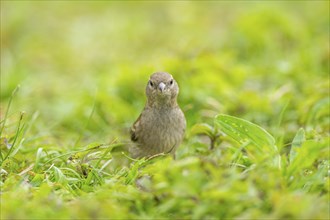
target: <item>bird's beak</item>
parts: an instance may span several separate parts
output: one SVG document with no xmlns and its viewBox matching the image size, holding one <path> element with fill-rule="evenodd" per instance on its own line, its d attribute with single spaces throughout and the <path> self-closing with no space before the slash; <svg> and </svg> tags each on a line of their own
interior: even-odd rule
<svg viewBox="0 0 330 220">
<path fill-rule="evenodd" d="M 158 87 L 162 93 L 163 93 L 166 86 L 165 83 L 161 82 L 158 86 Z"/>
</svg>

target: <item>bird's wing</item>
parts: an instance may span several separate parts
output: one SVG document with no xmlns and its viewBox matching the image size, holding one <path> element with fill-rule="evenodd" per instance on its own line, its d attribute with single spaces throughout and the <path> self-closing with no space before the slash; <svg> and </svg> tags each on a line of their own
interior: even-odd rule
<svg viewBox="0 0 330 220">
<path fill-rule="evenodd" d="M 135 142 L 138 140 L 138 135 L 137 137 L 136 131 L 138 128 L 140 124 L 140 119 L 142 114 L 141 113 L 130 129 L 131 139 L 134 143 Z"/>
</svg>

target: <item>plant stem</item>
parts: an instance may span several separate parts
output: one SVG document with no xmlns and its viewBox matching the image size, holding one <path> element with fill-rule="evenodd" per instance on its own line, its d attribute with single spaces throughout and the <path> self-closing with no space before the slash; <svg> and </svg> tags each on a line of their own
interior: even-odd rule
<svg viewBox="0 0 330 220">
<path fill-rule="evenodd" d="M 4 129 L 8 115 L 12 100 L 14 95 L 16 94 L 20 87 L 20 85 L 18 85 L 13 91 L 9 99 L 9 100 L 6 112 L 4 118 L 0 123 L 2 123 L 2 125 L 0 131 L 0 138 L 2 135 L 2 133 Z"/>
<path fill-rule="evenodd" d="M 23 119 L 24 113 L 25 112 L 21 112 L 19 121 L 17 129 L 13 143 L 9 150 L 7 154 L 1 162 L 1 166 L 4 160 L 5 161 L 10 155 L 14 148 L 19 135 L 20 135 L 23 125 L 21 128 L 21 123 Z"/>
</svg>

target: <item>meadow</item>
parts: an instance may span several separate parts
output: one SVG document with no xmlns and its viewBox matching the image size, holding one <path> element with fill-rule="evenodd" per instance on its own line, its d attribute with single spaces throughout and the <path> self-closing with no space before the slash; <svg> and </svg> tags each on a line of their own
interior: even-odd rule
<svg viewBox="0 0 330 220">
<path fill-rule="evenodd" d="M 330 181 L 329 140 L 330 125 L 329 32 L 329 1 L 139 1 L 1 1 L 1 58 L 0 145 L 0 213 L 1 219 L 330 219 L 329 196 Z M 180 87 L 178 101 L 186 116 L 187 126 L 185 137 L 174 159 L 167 154 L 138 160 L 130 158 L 127 149 L 130 145 L 129 129 L 145 105 L 145 87 L 150 75 L 158 70 L 173 74 Z"/>
</svg>

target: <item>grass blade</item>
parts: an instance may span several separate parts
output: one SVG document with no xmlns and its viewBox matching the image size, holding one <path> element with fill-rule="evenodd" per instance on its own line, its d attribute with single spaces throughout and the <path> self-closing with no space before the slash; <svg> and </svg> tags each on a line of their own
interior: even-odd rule
<svg viewBox="0 0 330 220">
<path fill-rule="evenodd" d="M 6 112 L 3 120 L 1 121 L 0 122 L 1 124 L 2 122 L 2 125 L 0 131 L 0 136 L 2 136 L 2 133 L 4 129 L 8 115 L 11 104 L 12 101 L 14 96 L 18 91 L 20 87 L 20 85 L 18 85 L 13 91 L 9 99 L 9 100 Z"/>
<path fill-rule="evenodd" d="M 305 141 L 305 132 L 303 128 L 300 128 L 296 134 L 292 142 L 289 159 L 290 163 L 294 160 L 297 154 L 297 148 L 300 148 Z"/>
</svg>

